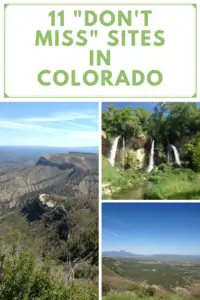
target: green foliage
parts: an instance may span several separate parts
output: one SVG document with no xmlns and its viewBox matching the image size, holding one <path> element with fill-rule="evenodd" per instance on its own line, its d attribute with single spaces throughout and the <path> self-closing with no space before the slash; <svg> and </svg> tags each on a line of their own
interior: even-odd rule
<svg viewBox="0 0 200 300">
<path fill-rule="evenodd" d="M 148 124 L 148 120 L 150 113 L 146 110 L 143 108 L 138 108 L 133 111 L 131 105 L 130 107 L 126 107 L 120 110 L 118 109 L 113 105 L 109 105 L 108 108 L 107 112 L 103 112 L 102 117 L 102 129 L 111 137 L 115 137 L 119 135 L 122 135 L 127 139 L 134 135 L 143 131 L 146 131 Z"/>
<path fill-rule="evenodd" d="M 168 199 L 200 199 L 199 178 L 198 174 L 189 171 L 189 168 L 196 172 L 200 172 L 200 109 L 196 103 L 190 102 L 178 103 L 175 102 L 171 103 L 154 103 L 154 110 L 151 114 L 143 108 L 138 106 L 134 111 L 132 107 L 126 107 L 118 110 L 114 105 L 109 106 L 107 111 L 102 114 L 102 125 L 103 129 L 108 135 L 112 139 L 121 134 L 127 142 L 132 137 L 137 137 L 139 132 L 150 138 L 149 139 L 145 146 L 146 150 L 146 157 L 145 161 L 148 161 L 151 139 L 155 141 L 154 161 L 156 166 L 149 174 L 142 175 L 136 171 L 138 164 L 136 157 L 133 153 L 128 152 L 125 163 L 125 171 L 121 171 L 116 168 L 112 168 L 107 161 L 103 159 L 103 168 L 102 172 L 103 176 L 102 181 L 110 183 L 111 194 L 118 193 L 120 188 L 124 190 L 144 185 L 144 180 L 150 179 L 151 183 L 149 186 L 146 199 L 155 199 L 159 200 Z M 168 144 L 176 145 L 181 155 L 182 168 L 171 163 L 167 163 L 166 154 L 170 148 L 172 161 L 174 158 L 174 153 Z M 118 148 L 123 146 L 119 143 Z"/>
<path fill-rule="evenodd" d="M 107 159 L 103 157 L 102 162 L 102 181 L 105 183 L 110 183 L 109 188 L 114 190 L 118 189 L 122 189 L 124 190 L 135 186 L 141 183 L 142 179 L 142 175 L 139 171 L 130 169 L 128 169 L 124 171 L 111 166 Z"/>
<path fill-rule="evenodd" d="M 92 264 L 98 264 L 98 207 L 94 199 L 80 199 L 71 199 L 63 201 L 56 209 L 44 214 L 41 219 L 44 225 L 46 230 L 44 242 L 44 249 L 49 251 L 54 257 L 62 261 L 66 261 L 70 260 L 72 261 L 77 258 L 90 260 Z"/>
<path fill-rule="evenodd" d="M 191 137 L 196 134 L 200 133 L 200 110 L 196 103 L 191 102 L 177 103 L 161 103 L 163 102 L 155 104 L 153 113 L 152 114 L 142 107 L 139 107 L 134 110 L 130 107 L 125 107 L 121 109 L 118 109 L 113 105 L 108 106 L 108 110 L 102 114 L 102 128 L 110 137 L 114 138 L 119 135 L 123 135 L 128 140 L 129 138 L 134 136 L 138 133 L 144 133 L 144 134 L 152 137 L 156 142 L 156 147 L 163 151 L 163 146 L 167 146 L 168 141 L 172 144 L 177 144 L 183 136 L 187 136 Z"/>
<path fill-rule="evenodd" d="M 164 200 L 169 199 L 173 200 L 196 199 L 200 200 L 199 175 L 194 172 L 190 169 L 182 169 L 182 168 L 166 166 L 163 172 L 159 176 L 153 175 L 150 178 L 153 182 L 149 187 L 146 199 L 157 200 Z"/>
<path fill-rule="evenodd" d="M 186 150 L 187 150 L 191 157 L 191 165 L 193 169 L 197 172 L 200 172 L 200 139 L 195 139 L 194 141 L 194 138 L 191 142 L 185 145 Z"/>
<path fill-rule="evenodd" d="M 68 287 L 65 284 L 63 279 L 56 275 L 56 270 L 51 266 L 51 262 L 47 257 L 45 262 L 41 260 L 35 251 L 31 250 L 21 250 L 18 236 L 16 240 L 9 248 L 6 244 L 1 244 L 0 261 L 0 300 L 50 300 L 48 299 L 57 300 L 70 300 L 74 299 L 85 300 L 98 300 L 97 288 L 93 285 L 85 284 L 86 285 L 74 283 Z"/>
<path fill-rule="evenodd" d="M 117 173 L 116 168 L 113 168 L 109 162 L 105 157 L 102 157 L 102 181 L 105 182 L 118 182 L 120 180 L 120 176 L 118 172 Z"/>
<path fill-rule="evenodd" d="M 188 102 L 180 103 L 176 103 L 159 103 L 155 106 L 154 111 L 149 120 L 148 132 L 157 142 L 160 141 L 163 143 L 167 143 L 167 138 L 172 144 L 180 140 L 184 136 L 193 135 L 200 131 L 200 110 L 196 103 Z"/>
<path fill-rule="evenodd" d="M 34 216 L 38 216 L 37 207 L 34 203 L 39 201 L 35 199 L 30 200 L 25 206 L 23 210 L 24 218 L 19 211 L 10 213 L 0 218 L 0 236 L 4 236 L 5 242 L 9 245 L 13 242 L 13 238 L 9 234 L 10 231 L 18 230 L 25 235 L 30 237 L 30 239 L 23 239 L 21 242 L 24 250 L 31 249 L 41 257 L 45 257 L 47 252 L 50 254 L 52 259 L 56 261 L 58 265 L 70 261 L 78 260 L 77 271 L 74 277 L 96 280 L 97 276 L 98 254 L 98 209 L 97 200 L 90 198 L 73 199 L 63 198 L 54 209 L 50 209 L 45 212 L 38 218 L 34 219 L 31 211 L 35 211 Z M 81 271 L 78 275 L 79 264 L 84 263 L 87 268 L 82 277 L 81 276 Z"/>
<path fill-rule="evenodd" d="M 103 281 L 102 284 L 102 292 L 103 294 L 107 293 L 111 290 L 110 285 L 108 282 Z"/>
<path fill-rule="evenodd" d="M 200 129 L 200 111 L 196 103 L 192 102 L 186 102 L 182 103 L 167 103 L 166 105 L 168 109 L 169 113 L 169 114 L 166 119 L 166 126 L 165 126 L 169 139 L 173 141 L 180 138 L 184 135 L 190 135 L 194 133 L 197 133 Z"/>
<path fill-rule="evenodd" d="M 132 166 L 136 166 L 137 162 L 137 157 L 135 152 L 130 152 L 130 150 L 127 154 L 126 160 L 125 162 L 125 166 L 127 169 L 132 168 L 134 167 Z"/>
<path fill-rule="evenodd" d="M 75 270 L 75 278 L 80 279 L 82 278 L 91 280 L 95 280 L 97 278 L 98 274 L 98 266 L 89 264 L 87 261 L 79 264 Z"/>
</svg>

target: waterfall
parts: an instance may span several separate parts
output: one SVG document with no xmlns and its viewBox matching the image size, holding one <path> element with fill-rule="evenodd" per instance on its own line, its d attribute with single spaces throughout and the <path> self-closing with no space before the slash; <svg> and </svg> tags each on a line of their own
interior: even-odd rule
<svg viewBox="0 0 200 300">
<path fill-rule="evenodd" d="M 114 141 L 111 149 L 111 153 L 109 158 L 108 159 L 108 160 L 112 166 L 113 168 L 115 164 L 115 158 L 117 150 L 118 142 L 118 141 L 120 137 L 120 134 Z"/>
<path fill-rule="evenodd" d="M 167 163 L 170 163 L 170 144 L 168 144 L 167 153 Z"/>
<path fill-rule="evenodd" d="M 147 170 L 147 172 L 151 172 L 153 170 L 154 166 L 154 139 L 152 142 L 150 154 L 149 163 Z"/>
<path fill-rule="evenodd" d="M 123 136 L 123 169 L 124 171 L 125 163 L 125 139 Z"/>
<path fill-rule="evenodd" d="M 181 164 L 179 154 L 177 148 L 173 145 L 171 145 L 172 148 L 174 152 L 175 162 L 177 164 L 181 166 Z"/>
</svg>

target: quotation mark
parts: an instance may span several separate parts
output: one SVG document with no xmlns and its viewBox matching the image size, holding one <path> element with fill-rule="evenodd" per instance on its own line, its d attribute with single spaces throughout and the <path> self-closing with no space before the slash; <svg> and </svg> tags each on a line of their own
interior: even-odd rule
<svg viewBox="0 0 200 300">
<path fill-rule="evenodd" d="M 76 16 L 81 17 L 82 13 L 82 11 L 80 10 L 75 10 L 74 12 L 74 16 L 76 17 L 78 17 Z"/>
<path fill-rule="evenodd" d="M 91 37 L 97 37 L 98 33 L 98 31 L 96 30 L 91 30 L 90 33 Z"/>
<path fill-rule="evenodd" d="M 82 11 L 80 10 L 74 10 L 74 14 L 75 18 L 78 17 L 80 18 L 82 15 Z M 98 30 L 90 30 L 90 36 L 93 37 L 97 37 L 98 35 Z"/>
</svg>

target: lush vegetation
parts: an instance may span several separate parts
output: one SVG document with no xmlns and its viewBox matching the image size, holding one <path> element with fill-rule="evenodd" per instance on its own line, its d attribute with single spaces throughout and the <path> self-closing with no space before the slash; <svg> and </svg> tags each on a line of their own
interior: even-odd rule
<svg viewBox="0 0 200 300">
<path fill-rule="evenodd" d="M 65 300 L 79 299 L 94 300 L 98 299 L 98 207 L 96 199 L 80 198 L 69 198 L 56 196 L 57 204 L 53 209 L 43 205 L 37 197 L 25 201 L 23 206 L 20 210 L 8 211 L 0 218 L 0 234 L 2 241 L 0 248 L 0 299 L 5 300 L 32 300 L 61 299 Z"/>
<path fill-rule="evenodd" d="M 200 191 L 199 186 L 200 178 L 200 174 L 195 172 L 190 169 L 185 169 L 177 168 L 171 165 L 167 165 L 163 168 L 163 164 L 157 169 L 159 170 L 155 172 L 148 178 L 154 183 L 150 185 L 145 199 L 156 199 L 163 200 L 167 199 L 176 200 L 181 199 L 196 200 L 200 200 Z M 164 168 L 161 170 L 159 169 Z"/>
<path fill-rule="evenodd" d="M 24 250 L 20 245 L 23 240 L 22 235 L 16 235 L 17 238 L 10 247 L 3 243 L 1 244 L 0 259 L 0 299 L 5 300 L 17 299 L 24 300 L 45 300 L 49 299 L 56 300 L 68 300 L 72 299 L 93 300 L 91 299 L 97 300 L 97 287 L 88 283 L 78 283 L 74 282 L 70 285 L 66 287 L 65 280 L 66 273 L 60 268 L 47 256 L 46 256 L 44 260 L 38 260 L 38 257 L 35 251 L 31 250 Z"/>
<path fill-rule="evenodd" d="M 121 193 L 121 199 L 123 199 L 123 189 L 133 189 L 143 185 L 146 181 L 150 182 L 148 190 L 144 195 L 144 199 L 200 199 L 200 190 L 199 186 L 200 180 L 200 109 L 196 103 L 188 103 L 154 103 L 154 112 L 150 112 L 142 107 L 132 108 L 132 106 L 119 109 L 112 105 L 109 106 L 107 111 L 102 113 L 102 130 L 106 132 L 108 139 L 112 145 L 115 138 L 120 135 L 121 137 L 118 144 L 118 153 L 116 163 L 113 169 L 107 160 L 103 156 L 102 167 L 103 195 L 105 199 L 111 198 L 114 193 Z M 154 155 L 154 169 L 149 173 L 146 172 L 149 161 L 149 157 L 153 139 L 155 144 Z M 175 146 L 180 154 L 181 166 L 175 165 L 175 154 L 171 145 Z M 138 157 L 137 149 L 144 149 L 145 156 Z M 123 139 L 127 148 L 123 149 Z M 140 163 L 137 162 L 140 158 Z"/>
</svg>

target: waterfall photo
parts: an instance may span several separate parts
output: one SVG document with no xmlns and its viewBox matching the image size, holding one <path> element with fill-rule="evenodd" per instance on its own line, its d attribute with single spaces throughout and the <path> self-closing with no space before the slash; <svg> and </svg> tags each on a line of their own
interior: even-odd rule
<svg viewBox="0 0 200 300">
<path fill-rule="evenodd" d="M 110 102 L 102 102 L 102 200 L 183 200 L 187 199 L 192 200 L 200 200 L 200 103 L 192 102 Z"/>
</svg>

